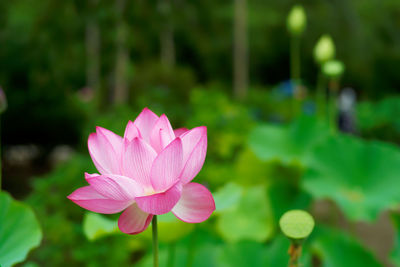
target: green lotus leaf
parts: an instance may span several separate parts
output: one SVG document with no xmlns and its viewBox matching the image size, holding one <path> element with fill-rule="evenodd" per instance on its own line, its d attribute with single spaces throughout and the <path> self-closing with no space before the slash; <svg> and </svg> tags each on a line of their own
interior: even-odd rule
<svg viewBox="0 0 400 267">
<path fill-rule="evenodd" d="M 267 258 L 265 245 L 258 242 L 250 241 L 243 241 L 236 243 L 232 244 L 228 244 L 224 246 L 217 260 L 217 267 L 240 267 L 247 266 L 258 267 L 262 267 L 267 266 L 266 264 Z"/>
<path fill-rule="evenodd" d="M 111 234 L 119 233 L 118 225 L 116 220 L 113 220 L 99 214 L 91 212 L 87 212 L 84 216 L 83 223 L 83 230 L 86 237 L 91 241 L 93 241 L 104 236 Z"/>
<path fill-rule="evenodd" d="M 270 205 L 266 194 L 266 190 L 264 186 L 254 186 L 245 190 L 238 204 L 232 209 L 221 214 L 217 220 L 217 230 L 225 240 L 232 242 L 237 242 L 241 240 L 251 240 L 261 242 L 263 242 L 270 238 L 274 230 L 273 223 L 273 219 Z"/>
<path fill-rule="evenodd" d="M 253 130 L 249 137 L 249 145 L 256 155 L 261 159 L 266 161 L 273 160 L 277 160 L 287 164 L 299 162 L 303 165 L 307 165 L 309 153 L 313 146 L 328 136 L 329 132 L 329 128 L 326 124 L 311 117 L 304 116 L 288 126 L 280 126 L 269 124 L 260 125 Z"/>
<path fill-rule="evenodd" d="M 346 266 L 359 266 L 378 267 L 383 265 L 379 263 L 372 253 L 361 245 L 359 242 L 349 235 L 334 229 L 320 228 L 316 230 L 316 236 L 317 236 L 312 244 L 312 248 L 320 259 L 322 263 L 321 267 Z"/>
<path fill-rule="evenodd" d="M 240 186 L 234 183 L 227 183 L 222 187 L 214 194 L 213 194 L 216 205 L 216 212 L 219 213 L 232 209 L 238 204 L 242 194 L 243 190 Z"/>
<path fill-rule="evenodd" d="M 8 267 L 24 260 L 30 250 L 36 247 L 40 244 L 42 237 L 42 233 L 38 222 L 32 209 L 28 206 L 20 202 L 15 200 L 6 192 L 0 192 L 0 263 L 1 267 Z"/>
<path fill-rule="evenodd" d="M 371 221 L 375 219 L 380 212 L 392 206 L 400 200 L 400 187 L 397 186 L 400 175 L 400 152 L 398 148 L 392 145 L 380 142 L 376 142 L 364 141 L 355 137 L 339 135 L 328 139 L 315 148 L 312 154 L 311 167 L 305 174 L 303 185 L 305 189 L 316 198 L 328 198 L 334 200 L 351 220 L 366 220 Z"/>
</svg>

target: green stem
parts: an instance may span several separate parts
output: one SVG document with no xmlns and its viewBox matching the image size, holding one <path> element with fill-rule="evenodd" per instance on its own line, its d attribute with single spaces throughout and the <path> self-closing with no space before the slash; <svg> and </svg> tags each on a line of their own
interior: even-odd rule
<svg viewBox="0 0 400 267">
<path fill-rule="evenodd" d="M 291 102 L 292 108 L 292 115 L 295 116 L 295 115 L 298 110 L 296 96 L 298 89 L 297 87 L 300 82 L 300 37 L 296 35 L 292 35 L 290 45 L 291 45 L 290 52 L 290 57 L 291 63 L 290 61 L 291 69 L 291 82 L 292 82 L 294 86 L 293 91 L 292 104 Z"/>
<path fill-rule="evenodd" d="M 339 80 L 337 79 L 332 79 L 329 83 L 330 104 L 329 109 L 329 121 L 332 133 L 336 132 L 337 125 L 336 121 L 337 117 L 337 96 L 339 88 Z"/>
<path fill-rule="evenodd" d="M 168 254 L 168 261 L 167 266 L 170 267 L 174 267 L 175 262 L 176 248 L 176 243 L 171 243 L 170 245 L 169 243 Z"/>
<path fill-rule="evenodd" d="M 299 36 L 295 35 L 293 35 L 291 39 L 291 48 L 290 52 L 291 62 L 291 77 L 292 81 L 298 82 L 300 79 L 300 40 Z"/>
<path fill-rule="evenodd" d="M 158 238 L 157 221 L 157 217 L 158 216 L 154 215 L 152 221 L 152 232 L 153 250 L 153 265 L 154 267 L 158 267 L 159 266 L 158 249 Z"/>
<path fill-rule="evenodd" d="M 1 119 L 0 121 L 0 191 L 1 193 L 2 183 L 2 164 L 1 149 Z M 1 114 L 0 117 L 1 118 Z"/>
<path fill-rule="evenodd" d="M 320 118 L 325 119 L 326 119 L 326 103 L 327 95 L 326 97 L 325 79 L 323 74 L 321 70 L 320 70 L 318 74 L 317 83 L 316 93 L 317 113 Z"/>
<path fill-rule="evenodd" d="M 301 266 L 299 264 L 300 255 L 301 257 L 302 248 L 301 244 L 300 244 L 293 242 L 292 242 L 289 248 L 289 249 L 288 253 L 290 257 L 289 260 L 289 267 L 297 267 Z"/>
</svg>

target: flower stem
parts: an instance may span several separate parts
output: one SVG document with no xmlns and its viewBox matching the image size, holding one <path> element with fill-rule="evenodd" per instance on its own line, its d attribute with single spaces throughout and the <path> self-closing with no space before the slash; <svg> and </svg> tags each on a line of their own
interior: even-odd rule
<svg viewBox="0 0 400 267">
<path fill-rule="evenodd" d="M 157 217 L 158 216 L 154 215 L 152 221 L 152 232 L 153 250 L 153 265 L 154 267 L 158 267 L 159 266 L 158 249 L 158 238 L 157 221 Z"/>
<path fill-rule="evenodd" d="M 291 40 L 290 41 L 290 56 L 291 74 L 291 78 L 293 82 L 299 82 L 300 78 L 300 40 L 299 36 L 292 36 Z"/>
<path fill-rule="evenodd" d="M 290 54 L 291 82 L 293 86 L 293 90 L 292 101 L 291 105 L 292 105 L 292 114 L 294 117 L 297 111 L 298 111 L 297 104 L 296 94 L 297 94 L 299 88 L 298 87 L 300 83 L 300 37 L 295 35 L 291 37 L 290 44 Z"/>
<path fill-rule="evenodd" d="M 318 74 L 316 92 L 316 93 L 317 113 L 319 117 L 325 120 L 327 116 L 326 115 L 326 100 L 327 98 L 325 84 L 325 78 L 323 75 L 322 71 L 320 70 Z"/>
<path fill-rule="evenodd" d="M 288 253 L 290 257 L 289 262 L 289 267 L 298 267 L 299 265 L 299 259 L 301 255 L 302 249 L 302 245 L 294 242 L 292 242 L 289 248 Z"/>
<path fill-rule="evenodd" d="M 2 185 L 2 164 L 1 149 L 1 119 L 0 121 L 0 191 L 1 193 Z M 1 118 L 1 114 L 0 117 Z"/>
<path fill-rule="evenodd" d="M 330 97 L 329 108 L 329 117 L 328 115 L 331 130 L 334 134 L 336 132 L 337 126 L 337 97 L 339 89 L 339 80 L 337 79 L 331 79 L 329 83 L 329 93 Z"/>
</svg>

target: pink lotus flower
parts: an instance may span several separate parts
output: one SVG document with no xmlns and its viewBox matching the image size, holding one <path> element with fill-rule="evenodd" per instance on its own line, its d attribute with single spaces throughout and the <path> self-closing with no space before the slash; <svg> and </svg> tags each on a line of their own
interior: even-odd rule
<svg viewBox="0 0 400 267">
<path fill-rule="evenodd" d="M 118 225 L 121 231 L 128 234 L 138 234 L 147 228 L 154 215 L 164 214 L 171 211 L 180 220 L 190 223 L 198 223 L 208 219 L 215 209 L 214 199 L 208 189 L 200 184 L 191 182 L 201 169 L 205 159 L 207 147 L 207 129 L 203 126 L 189 130 L 181 128 L 173 130 L 167 117 L 163 114 L 159 117 L 146 107 L 134 122 L 129 121 L 123 138 L 106 129 L 99 127 L 89 136 L 88 143 L 89 152 L 94 163 L 100 174 L 84 174 L 89 186 L 82 187 L 74 191 L 68 198 L 81 207 L 99 213 L 110 214 L 125 211 L 119 216 Z"/>
</svg>

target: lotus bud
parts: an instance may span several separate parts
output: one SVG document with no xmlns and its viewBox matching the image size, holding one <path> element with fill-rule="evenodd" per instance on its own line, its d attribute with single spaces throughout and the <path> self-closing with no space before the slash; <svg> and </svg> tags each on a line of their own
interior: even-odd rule
<svg viewBox="0 0 400 267">
<path fill-rule="evenodd" d="M 323 73 L 328 77 L 332 78 L 336 78 L 340 77 L 343 73 L 345 69 L 345 65 L 341 61 L 337 60 L 329 60 L 323 64 L 322 69 Z"/>
<path fill-rule="evenodd" d="M 306 25 L 306 15 L 304 10 L 302 6 L 300 5 L 295 5 L 291 10 L 287 18 L 287 27 L 289 32 L 294 35 L 301 35 L 305 29 Z"/>
<path fill-rule="evenodd" d="M 314 49 L 314 57 L 316 62 L 321 65 L 325 62 L 334 58 L 335 56 L 335 47 L 334 43 L 332 39 L 329 35 L 323 35 L 318 41 Z"/>
<path fill-rule="evenodd" d="M 2 88 L 0 86 L 0 114 L 4 112 L 7 108 L 7 100 L 4 92 Z"/>
</svg>

